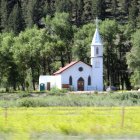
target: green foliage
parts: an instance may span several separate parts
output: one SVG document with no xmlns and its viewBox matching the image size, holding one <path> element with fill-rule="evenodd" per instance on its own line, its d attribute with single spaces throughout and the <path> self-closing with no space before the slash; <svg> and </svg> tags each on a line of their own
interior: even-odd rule
<svg viewBox="0 0 140 140">
<path fill-rule="evenodd" d="M 31 94 L 28 92 L 21 92 L 19 93 L 18 94 L 19 98 L 30 97 L 31 97 Z"/>
<path fill-rule="evenodd" d="M 19 75 L 17 68 L 17 66 L 14 61 L 13 57 L 13 53 L 10 51 L 13 49 L 14 39 L 13 40 L 14 36 L 12 33 L 2 33 L 4 34 L 0 34 L 0 41 L 1 39 L 0 44 L 0 69 L 1 81 L 0 81 L 3 87 L 5 87 L 8 91 L 8 88 L 12 86 L 14 90 L 15 90 L 17 82 L 18 82 L 18 73 Z"/>
<path fill-rule="evenodd" d="M 59 89 L 55 87 L 53 88 L 51 88 L 51 90 L 47 92 L 49 95 L 65 95 L 63 94 L 68 92 L 68 90 L 66 89 Z"/>
<path fill-rule="evenodd" d="M 132 26 L 133 29 L 136 29 L 138 21 L 137 22 L 139 11 L 138 4 L 138 0 L 132 0 L 131 3 L 131 5 L 129 9 L 129 21 Z"/>
<path fill-rule="evenodd" d="M 39 106 L 38 103 L 38 101 L 34 100 L 31 98 L 27 98 L 20 100 L 18 104 L 19 107 L 35 107 Z"/>
<path fill-rule="evenodd" d="M 41 22 L 41 19 L 49 15 L 52 17 L 54 16 L 56 12 L 66 12 L 70 14 L 70 16 L 69 20 L 70 20 L 72 24 L 76 25 L 79 27 L 84 24 L 93 21 L 97 16 L 101 19 L 103 20 L 107 18 L 111 19 L 115 19 L 122 23 L 128 23 L 128 21 L 131 23 L 132 27 L 139 27 L 139 12 L 140 14 L 139 8 L 138 8 L 140 4 L 138 0 L 110 0 L 112 1 L 106 0 L 76 0 L 78 1 L 70 0 L 54 0 L 50 1 L 42 0 L 33 0 L 17 1 L 13 1 L 1 0 L 0 3 L 0 30 L 3 31 L 7 31 L 12 30 L 16 33 L 18 33 L 23 30 L 27 27 L 33 27 L 35 23 L 40 28 L 44 27 L 44 23 Z"/>
<path fill-rule="evenodd" d="M 115 93 L 117 92 L 111 93 L 94 93 L 88 94 L 90 93 L 80 94 L 76 94 L 68 93 L 67 90 L 63 90 L 53 89 L 52 91 L 45 93 L 26 93 L 28 92 L 16 93 L 12 94 L 2 93 L 0 95 L 0 106 L 6 106 L 4 105 L 15 107 L 15 106 L 26 107 L 39 107 L 58 106 L 136 106 L 140 105 L 140 94 L 137 92 L 131 92 Z"/>
<path fill-rule="evenodd" d="M 28 91 L 32 91 L 33 89 L 32 81 L 33 81 L 32 77 L 32 73 L 30 68 L 28 71 L 27 69 L 27 75 L 25 80 L 26 86 Z"/>
<path fill-rule="evenodd" d="M 127 53 L 127 62 L 130 69 L 131 71 L 132 69 L 133 74 L 131 78 L 131 83 L 132 81 L 133 86 L 136 85 L 140 85 L 140 79 L 139 81 L 140 77 L 140 52 L 139 54 L 140 48 L 140 41 L 139 37 L 140 33 L 140 30 L 137 30 L 132 36 L 132 41 L 131 39 L 132 43 L 133 47 L 132 47 L 131 51 Z"/>
<path fill-rule="evenodd" d="M 75 33 L 74 38 L 74 46 L 72 52 L 73 50 L 73 56 L 77 59 L 81 60 L 88 63 L 90 62 L 90 44 L 92 40 L 93 34 L 95 30 L 95 25 L 91 23 L 85 25 L 80 29 L 76 29 L 79 30 Z"/>
</svg>

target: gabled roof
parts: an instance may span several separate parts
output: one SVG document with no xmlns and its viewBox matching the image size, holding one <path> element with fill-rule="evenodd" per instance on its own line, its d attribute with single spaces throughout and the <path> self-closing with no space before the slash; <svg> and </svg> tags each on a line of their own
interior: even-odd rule
<svg viewBox="0 0 140 140">
<path fill-rule="evenodd" d="M 55 72 L 53 75 L 56 75 L 61 73 L 77 63 L 80 62 L 80 61 L 72 61 L 71 63 L 68 64 L 64 67 Z M 88 64 L 85 63 L 87 66 Z M 89 66 L 91 66 L 90 64 Z M 81 61 L 82 62 L 82 61 Z M 84 62 L 83 62 L 84 63 Z"/>
<path fill-rule="evenodd" d="M 94 45 L 103 45 L 99 32 L 97 27 L 92 40 L 92 45 L 91 43 L 92 47 Z"/>
</svg>

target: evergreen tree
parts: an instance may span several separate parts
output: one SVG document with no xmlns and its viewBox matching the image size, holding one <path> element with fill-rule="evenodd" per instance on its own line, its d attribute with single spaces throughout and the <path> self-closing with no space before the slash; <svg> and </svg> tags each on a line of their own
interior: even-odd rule
<svg viewBox="0 0 140 140">
<path fill-rule="evenodd" d="M 92 7 L 92 12 L 94 16 L 95 19 L 97 17 L 102 20 L 106 18 L 106 5 L 105 0 L 92 0 L 92 5 L 93 9 Z"/>
<path fill-rule="evenodd" d="M 24 0 L 22 3 L 22 11 L 26 26 L 27 27 L 32 27 L 34 24 L 34 16 L 33 18 L 34 12 L 34 8 L 37 0 Z"/>
<path fill-rule="evenodd" d="M 123 14 L 128 15 L 129 11 L 129 7 L 130 7 L 131 0 L 120 0 L 119 2 L 121 5 L 122 9 L 122 13 L 125 13 Z"/>
<path fill-rule="evenodd" d="M 33 9 L 33 20 L 35 24 L 39 24 L 39 23 L 41 19 L 44 15 L 44 12 L 43 14 L 44 10 L 43 8 L 45 7 L 43 7 L 45 3 L 44 0 L 36 0 L 36 2 Z"/>
<path fill-rule="evenodd" d="M 44 3 L 44 8 L 43 6 L 44 12 L 43 11 L 45 17 L 47 15 L 53 16 L 56 10 L 55 4 L 55 0 L 46 0 Z"/>
<path fill-rule="evenodd" d="M 140 34 L 140 30 L 138 30 L 132 35 L 132 39 L 131 43 L 132 41 L 132 46 L 131 51 L 127 53 L 127 62 L 130 69 L 133 73 L 132 74 L 131 81 L 134 87 L 134 85 L 140 85 L 140 52 L 139 54 L 140 50 L 140 37 L 139 39 Z"/>
<path fill-rule="evenodd" d="M 72 3 L 72 13 L 69 15 L 72 16 L 72 21 L 75 25 L 79 26 L 83 24 L 84 22 L 83 16 L 84 12 L 83 9 L 84 11 L 84 4 L 83 0 L 79 0 L 75 1 L 73 0 Z"/>
<path fill-rule="evenodd" d="M 84 19 L 84 23 L 88 23 L 90 21 L 94 19 L 93 13 L 92 10 L 92 1 L 90 0 L 84 0 L 84 9 L 83 7 L 84 11 L 83 15 Z"/>
<path fill-rule="evenodd" d="M 56 12 L 66 12 L 67 13 L 71 12 L 72 8 L 72 4 L 70 0 L 56 0 L 55 4 L 56 10 Z"/>
<path fill-rule="evenodd" d="M 117 0 L 112 0 L 112 4 L 111 8 L 112 6 L 111 11 L 113 17 L 116 18 L 118 10 L 117 11 L 118 5 Z"/>
<path fill-rule="evenodd" d="M 131 5 L 129 9 L 129 21 L 133 29 L 135 29 L 137 26 L 137 19 L 139 11 L 138 6 L 138 0 L 132 0 L 131 3 Z"/>
<path fill-rule="evenodd" d="M 11 31 L 12 31 L 17 34 L 18 33 L 23 30 L 24 30 L 24 21 L 22 15 L 21 10 L 18 4 L 15 4 L 8 18 L 8 29 L 6 30 Z"/>
<path fill-rule="evenodd" d="M 3 31 L 7 29 L 7 14 L 8 16 L 7 9 L 7 0 L 1 0 L 0 3 L 0 30 Z"/>
</svg>

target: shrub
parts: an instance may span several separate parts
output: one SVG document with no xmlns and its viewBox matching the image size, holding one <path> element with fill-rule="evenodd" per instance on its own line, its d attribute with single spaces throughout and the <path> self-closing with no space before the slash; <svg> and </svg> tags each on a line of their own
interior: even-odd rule
<svg viewBox="0 0 140 140">
<path fill-rule="evenodd" d="M 39 104 L 32 98 L 27 98 L 23 99 L 18 102 L 18 106 L 23 107 L 37 107 Z"/>
<path fill-rule="evenodd" d="M 30 93 L 26 92 L 20 92 L 19 95 L 20 98 L 25 97 L 30 97 L 32 95 Z"/>
<path fill-rule="evenodd" d="M 50 94 L 46 94 L 42 96 L 42 94 L 35 96 L 31 95 L 33 94 L 23 93 L 23 95 L 21 93 L 17 94 L 3 94 L 0 99 L 0 106 L 3 107 L 6 103 L 9 107 L 11 106 L 30 107 L 38 107 L 57 106 L 123 106 L 121 105 L 130 106 L 140 105 L 140 94 L 138 93 L 118 93 L 110 94 L 112 93 L 96 94 L 63 94 L 67 91 L 65 90 L 58 90 Z M 19 99 L 19 94 L 21 94 L 22 96 L 21 95 Z M 57 96 L 59 95 L 64 95 L 62 96 Z M 30 97 L 31 96 L 33 97 Z"/>
<path fill-rule="evenodd" d="M 55 87 L 53 88 L 49 91 L 48 90 L 48 94 L 53 95 L 61 95 L 68 92 L 68 90 L 66 89 L 59 89 Z"/>
</svg>

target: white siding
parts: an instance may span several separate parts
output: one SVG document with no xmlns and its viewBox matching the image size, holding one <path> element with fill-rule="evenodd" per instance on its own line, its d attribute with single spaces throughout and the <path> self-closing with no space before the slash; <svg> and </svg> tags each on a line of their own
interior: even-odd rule
<svg viewBox="0 0 140 140">
<path fill-rule="evenodd" d="M 55 77 L 53 76 L 45 75 L 47 76 L 41 75 L 39 78 L 39 91 L 40 89 L 40 85 L 41 83 L 45 84 L 45 88 L 47 91 L 47 82 L 50 82 L 51 86 L 50 84 L 51 88 L 55 86 Z"/>
<path fill-rule="evenodd" d="M 88 65 L 80 61 L 80 62 L 77 63 L 66 70 L 61 74 L 62 76 L 62 84 L 69 84 L 69 77 L 72 76 L 73 85 L 72 86 L 75 91 L 77 90 L 77 82 L 80 77 L 82 77 L 84 80 L 84 90 L 90 90 L 92 89 L 91 86 L 88 86 L 88 77 L 91 76 L 92 70 L 91 66 Z M 79 72 L 81 71 L 78 70 L 80 66 L 81 67 L 83 68 L 83 71 Z"/>
<path fill-rule="evenodd" d="M 60 74 L 53 77 L 55 77 L 54 81 L 55 79 L 55 84 L 57 88 L 62 89 L 62 84 L 61 75 Z"/>
</svg>

